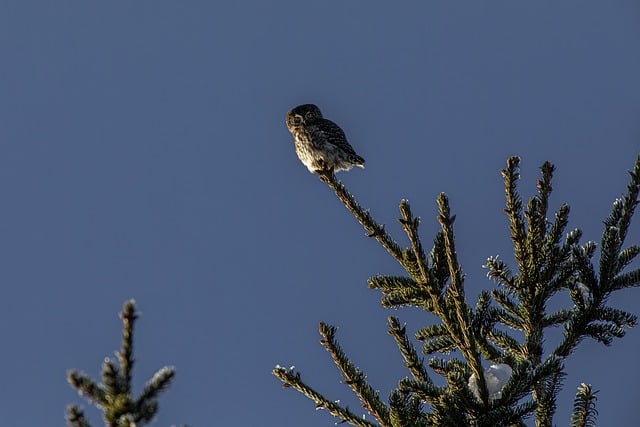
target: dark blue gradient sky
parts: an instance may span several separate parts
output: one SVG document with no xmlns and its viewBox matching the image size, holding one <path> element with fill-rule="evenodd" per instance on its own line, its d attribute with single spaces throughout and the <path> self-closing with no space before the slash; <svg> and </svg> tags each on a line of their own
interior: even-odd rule
<svg viewBox="0 0 640 427">
<path fill-rule="evenodd" d="M 384 397 L 407 372 L 385 325 L 389 313 L 401 317 L 411 333 L 434 319 L 415 310 L 387 311 L 379 306 L 379 294 L 366 288 L 366 278 L 376 274 L 399 274 L 399 267 L 361 228 L 327 188 L 299 163 L 283 118 L 291 106 L 312 101 L 343 128 L 368 167 L 339 176 L 366 207 L 402 242 L 406 242 L 396 221 L 398 200 L 407 197 L 423 220 L 422 231 L 426 245 L 437 230 L 435 196 L 443 190 L 449 195 L 456 222 L 457 242 L 469 297 L 492 286 L 481 267 L 490 254 L 511 258 L 500 171 L 508 155 L 522 155 L 522 194 L 533 195 L 539 167 L 547 158 L 557 166 L 552 209 L 567 201 L 572 207 L 570 227 L 582 227 L 586 239 L 599 241 L 603 219 L 628 182 L 627 173 L 640 149 L 640 6 L 637 1 L 437 2 L 217 2 L 205 1 L 65 2 L 4 0 L 0 4 L 0 279 L 3 292 L 0 303 L 1 424 L 9 426 L 63 425 L 65 404 L 82 401 L 65 382 L 66 370 L 76 367 L 98 377 L 101 361 L 119 346 L 121 327 L 117 314 L 126 298 L 135 298 L 141 311 L 136 343 L 136 390 L 163 364 L 177 366 L 175 385 L 163 396 L 156 425 L 227 426 L 330 426 L 336 421 L 293 390 L 284 390 L 270 372 L 275 364 L 295 365 L 314 388 L 361 411 L 318 341 L 318 321 L 339 325 L 338 339 Z M 610 349 L 587 340 L 570 360 L 555 424 L 568 425 L 575 388 L 584 381 L 599 389 L 600 425 L 631 426 L 638 422 L 640 330 L 632 330 Z M 613 305 L 639 313 L 640 289 L 612 297 Z M 628 240 L 639 243 L 638 217 Z M 96 425 L 100 425 L 97 411 L 87 410 Z"/>
</svg>

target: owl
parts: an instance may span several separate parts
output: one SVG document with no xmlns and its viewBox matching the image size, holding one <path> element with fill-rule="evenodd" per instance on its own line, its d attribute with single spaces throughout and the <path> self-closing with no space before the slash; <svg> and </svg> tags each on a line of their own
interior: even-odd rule
<svg viewBox="0 0 640 427">
<path fill-rule="evenodd" d="M 302 163 L 313 173 L 319 173 L 324 170 L 335 172 L 342 170 L 348 170 L 355 166 L 364 168 L 365 160 L 357 154 L 347 140 L 344 132 L 337 124 L 323 117 L 321 112 L 317 106 L 312 104 L 304 104 L 291 109 L 287 114 L 286 123 L 289 130 L 293 135 L 296 152 Z"/>
</svg>

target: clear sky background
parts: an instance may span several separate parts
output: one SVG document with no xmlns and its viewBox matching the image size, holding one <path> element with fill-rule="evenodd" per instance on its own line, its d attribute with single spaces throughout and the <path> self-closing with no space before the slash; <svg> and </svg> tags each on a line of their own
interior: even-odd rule
<svg viewBox="0 0 640 427">
<path fill-rule="evenodd" d="M 385 324 L 388 314 L 399 316 L 411 333 L 434 320 L 414 309 L 389 312 L 379 306 L 380 295 L 365 286 L 368 276 L 400 273 L 400 268 L 323 185 L 299 163 L 283 118 L 293 105 L 312 102 L 343 127 L 356 151 L 366 159 L 368 168 L 338 175 L 353 193 L 404 244 L 396 208 L 403 197 L 423 219 L 422 233 L 427 244 L 437 230 L 435 195 L 444 190 L 450 197 L 469 297 L 492 286 L 481 267 L 490 254 L 509 258 L 510 248 L 500 172 L 509 154 L 522 156 L 522 194 L 533 195 L 539 167 L 545 159 L 557 165 L 552 209 L 567 201 L 572 207 L 570 226 L 583 228 L 585 238 L 598 241 L 612 201 L 626 189 L 629 170 L 640 149 L 640 5 L 637 1 L 435 2 L 154 1 L 114 2 L 2 0 L 0 4 L 0 321 L 2 381 L 0 387 L 0 424 L 14 427 L 63 425 L 66 404 L 82 403 L 96 426 L 100 416 L 66 384 L 66 371 L 76 367 L 98 378 L 102 361 L 120 346 L 121 323 L 117 315 L 126 299 L 135 298 L 142 314 L 136 332 L 136 391 L 163 365 L 177 366 L 175 384 L 161 397 L 157 426 L 331 426 L 336 420 L 292 389 L 283 389 L 271 371 L 276 364 L 296 366 L 310 385 L 362 412 L 319 342 L 318 321 L 338 325 L 341 345 L 385 398 L 407 371 Z M 635 426 L 638 418 L 640 330 L 634 329 L 610 348 L 586 340 L 570 360 L 555 424 L 567 427 L 576 386 L 586 381 L 599 390 L 600 425 Z M 612 297 L 612 304 L 639 314 L 640 288 Z M 640 243 L 638 214 L 628 242 Z"/>
</svg>

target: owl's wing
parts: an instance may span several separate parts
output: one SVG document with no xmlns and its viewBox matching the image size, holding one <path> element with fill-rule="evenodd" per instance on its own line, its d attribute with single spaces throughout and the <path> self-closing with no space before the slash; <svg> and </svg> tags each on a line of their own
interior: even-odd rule
<svg viewBox="0 0 640 427">
<path fill-rule="evenodd" d="M 358 156 L 357 155 L 352 147 L 348 142 L 345 134 L 343 130 L 336 124 L 330 120 L 326 119 L 322 119 L 319 128 L 325 137 L 326 141 L 338 147 L 344 151 L 344 152 L 354 156 Z"/>
</svg>

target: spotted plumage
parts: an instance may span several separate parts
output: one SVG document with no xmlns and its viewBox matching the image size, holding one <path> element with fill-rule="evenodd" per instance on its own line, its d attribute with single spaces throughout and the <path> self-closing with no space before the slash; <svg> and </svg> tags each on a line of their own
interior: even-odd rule
<svg viewBox="0 0 640 427">
<path fill-rule="evenodd" d="M 335 123 L 323 117 L 318 107 L 312 104 L 304 104 L 291 109 L 287 114 L 286 121 L 288 129 L 293 135 L 296 152 L 302 163 L 313 173 L 318 173 L 323 170 L 330 170 L 334 172 L 350 169 L 354 166 L 364 168 L 364 159 L 357 154 L 348 142 L 342 129 Z"/>
</svg>

